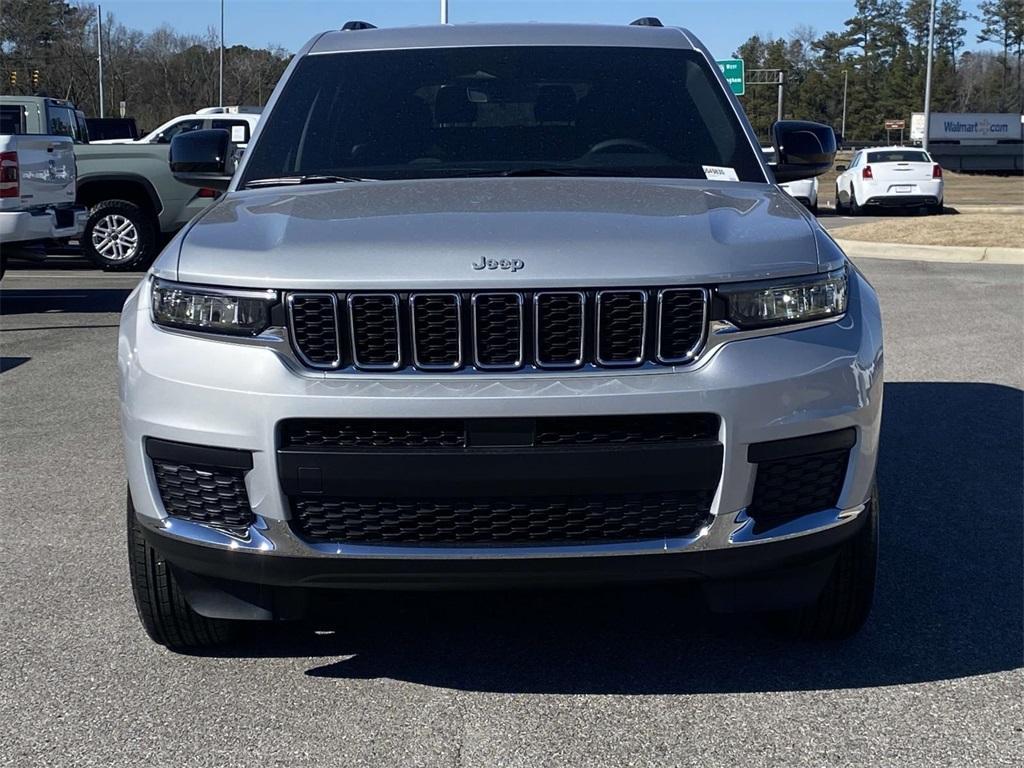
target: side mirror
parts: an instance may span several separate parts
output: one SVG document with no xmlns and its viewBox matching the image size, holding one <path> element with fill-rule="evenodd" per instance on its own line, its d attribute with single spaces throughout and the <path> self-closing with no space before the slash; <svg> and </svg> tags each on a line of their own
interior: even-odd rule
<svg viewBox="0 0 1024 768">
<path fill-rule="evenodd" d="M 841 173 L 846 171 L 849 168 L 845 165 L 836 165 L 836 170 Z"/>
<path fill-rule="evenodd" d="M 771 129 L 772 143 L 776 151 L 777 163 L 773 168 L 777 183 L 784 183 L 818 176 L 824 174 L 832 167 L 837 149 L 835 135 L 831 127 L 822 124 L 806 121 L 787 120 L 774 122 Z"/>
<path fill-rule="evenodd" d="M 171 172 L 178 181 L 189 185 L 223 191 L 227 189 L 235 169 L 234 154 L 229 132 L 223 129 L 207 129 L 180 133 L 173 138 L 170 144 L 169 161 Z"/>
</svg>

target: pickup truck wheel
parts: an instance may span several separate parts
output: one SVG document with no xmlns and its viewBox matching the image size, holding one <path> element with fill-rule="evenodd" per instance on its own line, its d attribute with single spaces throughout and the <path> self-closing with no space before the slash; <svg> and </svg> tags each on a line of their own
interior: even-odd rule
<svg viewBox="0 0 1024 768">
<path fill-rule="evenodd" d="M 878 544 L 878 527 L 879 511 L 877 486 L 873 486 L 868 507 L 863 514 L 868 516 L 855 536 L 845 543 L 839 553 L 832 573 L 817 602 L 807 607 L 787 612 L 778 617 L 783 630 L 802 639 L 822 641 L 833 641 L 845 639 L 856 633 L 866 621 L 871 609 L 875 587 Z"/>
<path fill-rule="evenodd" d="M 167 562 L 145 541 L 129 494 L 127 505 L 127 541 L 131 584 L 138 615 L 146 632 L 152 640 L 173 650 L 192 651 L 224 645 L 233 638 L 233 622 L 220 619 L 211 619 L 200 615 L 191 608 L 178 588 Z"/>
<path fill-rule="evenodd" d="M 126 270 L 147 268 L 156 253 L 156 227 L 152 216 L 146 210 L 131 202 L 120 200 L 106 200 L 92 207 L 82 238 L 83 253 L 97 266 L 106 270 Z"/>
</svg>

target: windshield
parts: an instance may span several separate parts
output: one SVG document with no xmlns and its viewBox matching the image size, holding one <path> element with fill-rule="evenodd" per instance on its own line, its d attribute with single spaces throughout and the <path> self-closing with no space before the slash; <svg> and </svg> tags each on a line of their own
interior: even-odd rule
<svg viewBox="0 0 1024 768">
<path fill-rule="evenodd" d="M 766 178 L 737 116 L 703 57 L 692 51 L 653 48 L 520 46 L 351 52 L 305 56 L 289 78 L 246 165 L 242 185 L 260 179 L 314 175 L 401 179 L 557 171 L 564 174 L 704 178 L 715 175 L 765 183 Z"/>
</svg>

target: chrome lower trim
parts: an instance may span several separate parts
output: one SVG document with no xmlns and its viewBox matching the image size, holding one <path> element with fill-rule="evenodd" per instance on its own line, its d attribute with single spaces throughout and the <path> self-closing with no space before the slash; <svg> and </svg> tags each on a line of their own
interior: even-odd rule
<svg viewBox="0 0 1024 768">
<path fill-rule="evenodd" d="M 832 508 L 800 517 L 782 526 L 757 534 L 753 533 L 753 520 L 744 509 L 715 517 L 692 537 L 584 546 L 483 547 L 401 547 L 307 542 L 296 536 L 287 522 L 258 517 L 245 536 L 239 536 L 207 525 L 169 517 L 160 520 L 139 516 L 140 523 L 161 535 L 200 546 L 235 551 L 249 551 L 274 556 L 327 558 L 331 557 L 392 560 L 482 560 L 568 558 L 649 555 L 726 549 L 786 540 L 819 533 L 853 522 L 868 507 L 866 503 L 845 509 Z"/>
</svg>

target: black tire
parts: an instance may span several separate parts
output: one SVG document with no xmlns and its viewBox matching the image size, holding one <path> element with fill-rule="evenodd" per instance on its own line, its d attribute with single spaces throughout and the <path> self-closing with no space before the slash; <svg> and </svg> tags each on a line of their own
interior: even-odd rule
<svg viewBox="0 0 1024 768">
<path fill-rule="evenodd" d="M 849 204 L 849 212 L 851 216 L 857 216 L 861 214 L 863 210 L 862 206 L 860 206 L 856 199 L 855 191 L 851 186 Z"/>
<path fill-rule="evenodd" d="M 870 613 L 875 587 L 878 544 L 878 525 L 879 511 L 877 485 L 872 492 L 866 519 L 855 536 L 845 543 L 839 553 L 832 574 L 817 601 L 810 606 L 786 612 L 779 617 L 782 628 L 789 634 L 802 639 L 818 641 L 833 641 L 845 639 L 855 634 L 862 626 Z"/>
<path fill-rule="evenodd" d="M 129 565 L 132 589 L 138 615 L 148 636 L 155 642 L 177 651 L 196 651 L 224 645 L 233 638 L 233 622 L 204 617 L 195 612 L 188 604 L 178 587 L 168 565 L 145 540 L 129 494 L 127 505 L 127 538 Z"/>
<path fill-rule="evenodd" d="M 140 270 L 147 268 L 157 254 L 157 223 L 151 212 L 131 202 L 123 200 L 105 200 L 92 207 L 81 240 L 83 254 L 99 268 L 111 271 Z M 124 222 L 127 229 L 121 236 L 116 236 L 114 223 Z"/>
<path fill-rule="evenodd" d="M 929 205 L 927 210 L 930 215 L 943 215 L 944 211 L 944 206 L 942 202 L 940 202 L 930 206 Z"/>
<path fill-rule="evenodd" d="M 835 191 L 835 211 L 837 215 L 844 211 L 844 206 L 841 201 L 839 189 L 837 184 Z"/>
<path fill-rule="evenodd" d="M 813 215 L 817 216 L 819 212 L 819 206 L 816 200 L 814 203 L 808 206 L 809 210 L 811 211 Z"/>
</svg>

